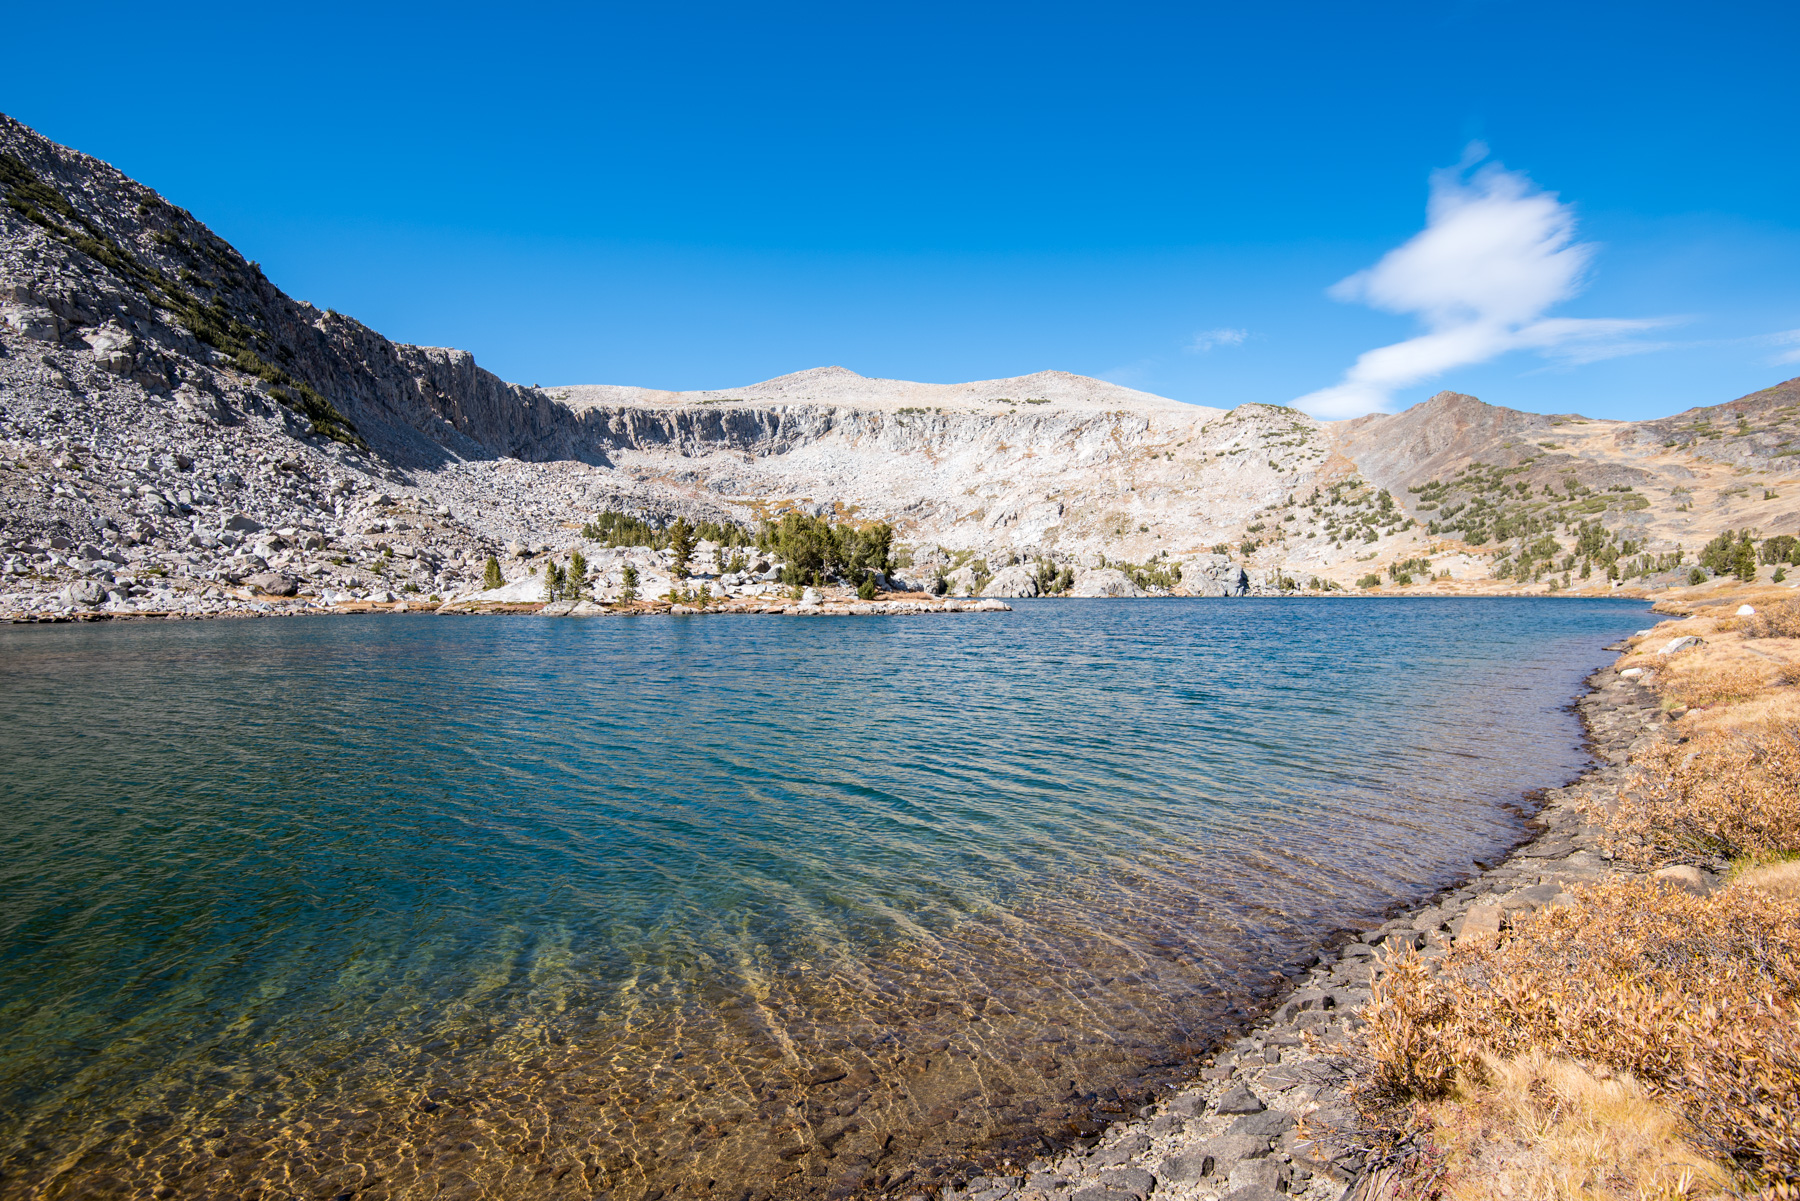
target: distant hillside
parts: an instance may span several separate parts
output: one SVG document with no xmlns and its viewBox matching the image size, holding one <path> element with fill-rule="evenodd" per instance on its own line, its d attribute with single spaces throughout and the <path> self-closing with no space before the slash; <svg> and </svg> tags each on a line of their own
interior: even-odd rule
<svg viewBox="0 0 1800 1201">
<path fill-rule="evenodd" d="M 414 582 L 446 591 L 471 583 L 472 565 L 511 546 L 566 546 L 595 512 L 619 509 L 659 522 L 677 514 L 752 523 L 792 507 L 893 524 L 921 567 L 975 564 L 977 580 L 1015 559 L 1088 566 L 1120 562 L 1158 581 L 1232 560 L 1251 571 L 1251 587 L 1302 586 L 1529 589 L 1607 587 L 1610 574 L 1657 586 L 1685 582 L 1697 551 L 1725 531 L 1799 532 L 1800 381 L 1655 421 L 1626 423 L 1520 413 L 1448 391 L 1404 413 L 1327 424 L 1273 405 L 1198 407 L 1060 371 L 953 385 L 873 379 L 836 365 L 702 393 L 607 385 L 524 388 L 484 372 L 465 351 L 393 343 L 347 316 L 298 302 L 187 212 L 108 166 L 0 116 L 0 401 L 12 468 L 0 470 L 8 543 L 93 540 L 106 528 L 204 560 L 179 570 L 216 571 L 217 548 L 181 547 L 240 510 L 271 526 L 318 525 L 322 543 L 397 506 L 431 520 L 407 523 L 435 558 Z M 339 568 L 301 557 L 291 560 L 329 580 Z"/>
</svg>

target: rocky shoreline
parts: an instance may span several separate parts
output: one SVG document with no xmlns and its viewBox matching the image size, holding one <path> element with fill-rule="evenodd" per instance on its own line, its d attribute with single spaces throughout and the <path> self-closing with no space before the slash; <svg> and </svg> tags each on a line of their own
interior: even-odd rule
<svg viewBox="0 0 1800 1201">
<path fill-rule="evenodd" d="M 391 603 L 359 602 L 340 604 L 250 602 L 244 607 L 229 609 L 112 611 L 67 609 L 41 613 L 0 613 L 0 624 L 64 624 L 82 622 L 123 622 L 233 618 L 323 616 L 380 613 L 474 616 L 515 615 L 558 617 L 713 616 L 740 614 L 795 616 L 901 616 L 939 614 L 1012 612 L 1012 606 L 996 599 L 950 599 L 938 601 L 913 599 L 858 601 L 801 600 L 784 603 L 741 603 L 710 606 L 674 604 L 631 606 L 615 606 L 586 601 L 563 601 L 544 603 L 469 603 L 456 601 L 410 606 L 405 600 Z"/>
<path fill-rule="evenodd" d="M 1359 1066 L 1356 1033 L 1385 953 L 1415 948 L 1427 961 L 1441 959 L 1456 943 L 1494 938 L 1512 915 L 1566 902 L 1568 888 L 1625 873 L 1602 848 L 1599 828 L 1586 818 L 1588 798 L 1615 790 L 1639 740 L 1653 738 L 1667 721 L 1656 695 L 1634 677 L 1622 676 L 1615 662 L 1587 677 L 1587 692 L 1574 703 L 1597 764 L 1574 782 L 1543 793 L 1531 836 L 1498 863 L 1372 930 L 1328 950 L 1262 1022 L 1218 1052 L 1191 1085 L 1075 1147 L 1006 1173 L 973 1176 L 940 1194 L 944 1201 L 1146 1201 L 1150 1197 L 1200 1201 L 1339 1201 L 1370 1193 L 1407 1153 L 1407 1147 L 1385 1149 L 1366 1128 L 1349 1094 Z M 1687 867 L 1657 872 L 1690 891 L 1707 892 L 1722 882 L 1722 862 L 1709 870 Z"/>
</svg>

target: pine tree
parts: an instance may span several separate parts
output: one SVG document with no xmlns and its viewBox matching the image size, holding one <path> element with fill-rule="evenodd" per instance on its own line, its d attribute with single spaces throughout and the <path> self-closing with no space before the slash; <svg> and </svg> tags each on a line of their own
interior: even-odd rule
<svg viewBox="0 0 1800 1201">
<path fill-rule="evenodd" d="M 1733 563 L 1734 570 L 1739 579 L 1745 582 L 1755 582 L 1757 567 L 1757 558 L 1747 530 L 1741 534 L 1734 550 Z"/>
<path fill-rule="evenodd" d="M 571 553 L 566 586 L 566 594 L 569 599 L 580 600 L 585 586 L 588 568 L 586 558 L 578 549 Z"/>
<path fill-rule="evenodd" d="M 483 583 L 484 590 L 493 590 L 502 587 L 504 583 L 499 564 L 496 557 L 490 555 L 486 562 Z"/>
<path fill-rule="evenodd" d="M 621 602 L 628 603 L 635 601 L 637 594 L 636 590 L 639 579 L 636 567 L 628 563 L 623 568 L 622 577 L 624 586 L 619 597 Z"/>
<path fill-rule="evenodd" d="M 678 518 L 669 529 L 669 543 L 673 558 L 673 566 L 672 575 L 677 579 L 687 579 L 690 573 L 690 566 L 695 543 L 692 531 L 685 518 Z"/>
<path fill-rule="evenodd" d="M 560 599 L 564 586 L 564 576 L 562 568 L 552 561 L 546 564 L 544 589 L 546 600 L 553 602 Z"/>
</svg>

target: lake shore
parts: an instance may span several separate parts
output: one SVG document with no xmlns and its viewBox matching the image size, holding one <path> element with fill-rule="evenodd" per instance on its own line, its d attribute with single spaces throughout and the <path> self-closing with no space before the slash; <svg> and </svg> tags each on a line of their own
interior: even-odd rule
<svg viewBox="0 0 1800 1201">
<path fill-rule="evenodd" d="M 734 600 L 703 603 L 642 602 L 634 604 L 605 604 L 588 601 L 527 602 L 494 602 L 455 598 L 448 601 L 358 601 L 326 604 L 315 601 L 272 598 L 241 599 L 237 608 L 218 604 L 164 609 L 119 609 L 66 607 L 53 611 L 0 613 L 0 620 L 15 624 L 55 624 L 75 622 L 189 620 L 370 614 L 441 614 L 471 616 L 511 616 L 590 617 L 764 615 L 807 616 L 906 616 L 936 614 L 1011 612 L 1013 606 L 995 598 L 935 598 L 919 594 L 890 594 L 867 602 L 854 597 L 825 597 L 818 601 L 784 600 L 779 602 Z"/>
<path fill-rule="evenodd" d="M 1604 850 L 1602 830 L 1587 816 L 1590 801 L 1619 787 L 1634 751 L 1659 737 L 1668 720 L 1656 693 L 1614 663 L 1588 676 L 1586 692 L 1573 703 L 1597 763 L 1571 783 L 1525 799 L 1540 805 L 1531 823 L 1534 833 L 1500 861 L 1367 931 L 1322 950 L 1319 961 L 1262 1021 L 1207 1060 L 1198 1081 L 1081 1145 L 1029 1163 L 983 1170 L 941 1194 L 950 1201 L 1121 1201 L 1157 1196 L 1209 1201 L 1268 1201 L 1280 1197 L 1322 1201 L 1381 1194 L 1380 1185 L 1417 1146 L 1384 1144 L 1352 1099 L 1352 1086 L 1366 1067 L 1361 1013 L 1390 955 L 1412 948 L 1427 962 L 1442 960 L 1452 948 L 1495 938 L 1512 918 L 1569 902 L 1570 889 L 1633 873 Z M 1713 870 L 1688 868 L 1672 873 L 1682 886 L 1706 892 L 1722 884 L 1722 863 Z"/>
<path fill-rule="evenodd" d="M 815 603 L 792 598 L 736 597 L 682 603 L 663 599 L 630 603 L 611 601 L 497 601 L 458 595 L 445 600 L 399 596 L 388 600 L 323 601 L 316 597 L 278 598 L 240 589 L 216 598 L 188 598 L 185 603 L 160 607 L 62 604 L 52 608 L 0 607 L 0 623 L 19 624 L 345 615 L 350 614 L 426 614 L 595 617 L 602 616 L 679 616 L 745 614 L 800 616 L 900 616 L 947 613 L 1009 612 L 1013 605 L 994 596 L 937 597 L 923 592 L 883 593 L 866 602 L 847 589 L 831 589 Z M 1296 591 L 1248 599 L 1327 599 L 1340 602 L 1401 599 L 1497 599 L 1505 597 L 1540 600 L 1659 599 L 1639 591 L 1542 593 L 1524 592 L 1377 591 L 1364 594 Z M 1681 604 L 1719 591 L 1734 596 L 1741 589 L 1732 581 L 1684 591 L 1669 598 Z M 1049 597 L 1044 600 L 1101 601 L 1117 599 L 1159 600 L 1240 599 L 1172 596 L 1130 597 Z"/>
</svg>

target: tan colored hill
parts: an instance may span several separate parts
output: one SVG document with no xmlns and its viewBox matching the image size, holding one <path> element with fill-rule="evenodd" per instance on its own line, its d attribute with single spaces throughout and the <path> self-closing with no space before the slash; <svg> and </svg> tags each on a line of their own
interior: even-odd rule
<svg viewBox="0 0 1800 1201">
<path fill-rule="evenodd" d="M 1097 379 L 1056 371 L 1043 371 L 1025 376 L 958 384 L 935 384 L 865 377 L 838 365 L 797 372 L 735 389 L 681 392 L 612 385 L 582 385 L 548 389 L 549 394 L 578 411 L 591 407 L 633 405 L 645 407 L 742 402 L 833 405 L 890 410 L 912 407 L 962 407 L 989 413 L 1022 405 L 1095 410 L 1136 409 L 1185 410 L 1193 406 Z"/>
</svg>

